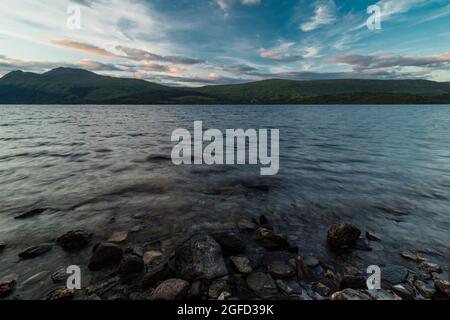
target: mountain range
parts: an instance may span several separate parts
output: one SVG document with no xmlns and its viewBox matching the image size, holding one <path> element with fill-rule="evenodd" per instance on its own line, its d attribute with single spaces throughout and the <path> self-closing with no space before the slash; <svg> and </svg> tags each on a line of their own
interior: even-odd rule
<svg viewBox="0 0 450 320">
<path fill-rule="evenodd" d="M 0 79 L 0 104 L 148 104 L 450 104 L 450 82 L 436 82 L 424 80 L 373 80 L 353 79 L 300 81 L 276 79 L 240 84 L 208 86 L 198 88 L 178 87 L 171 87 L 136 79 L 118 78 L 100 75 L 82 69 L 58 68 L 42 74 L 16 71 L 7 74 Z"/>
</svg>

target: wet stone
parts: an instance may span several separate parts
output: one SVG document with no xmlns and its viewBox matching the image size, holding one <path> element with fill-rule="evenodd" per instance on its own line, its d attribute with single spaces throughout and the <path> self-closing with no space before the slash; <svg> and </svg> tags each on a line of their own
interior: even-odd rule
<svg viewBox="0 0 450 320">
<path fill-rule="evenodd" d="M 220 279 L 212 282 L 209 287 L 208 295 L 210 299 L 218 299 L 222 293 L 229 291 L 229 285 L 226 279 Z"/>
<path fill-rule="evenodd" d="M 19 257 L 23 259 L 32 259 L 36 257 L 40 256 L 48 252 L 53 248 L 53 244 L 43 244 L 41 245 L 35 246 L 28 248 L 20 253 L 19 252 Z"/>
<path fill-rule="evenodd" d="M 293 268 L 288 264 L 284 262 L 280 261 L 274 261 L 269 264 L 267 269 L 269 274 L 271 274 L 274 278 L 279 279 L 284 279 L 293 277 L 295 273 Z"/>
<path fill-rule="evenodd" d="M 230 258 L 231 261 L 233 266 L 239 273 L 244 274 L 248 274 L 252 273 L 252 268 L 250 260 L 247 257 L 243 256 L 235 256 Z"/>
<path fill-rule="evenodd" d="M 338 292 L 334 293 L 331 297 L 332 300 L 372 300 L 371 296 L 366 293 L 365 291 L 352 289 L 345 289 L 345 290 Z"/>
<path fill-rule="evenodd" d="M 213 235 L 212 236 L 217 243 L 221 246 L 222 252 L 225 255 L 230 255 L 241 254 L 245 253 L 246 247 L 245 243 L 240 237 L 233 233 L 217 233 Z"/>
<path fill-rule="evenodd" d="M 266 228 L 259 228 L 256 232 L 256 238 L 260 245 L 264 248 L 268 250 L 285 250 L 290 248 L 291 247 L 289 241 L 283 236 L 274 232 L 274 231 L 270 230 Z"/>
<path fill-rule="evenodd" d="M 15 288 L 16 284 L 16 280 L 11 280 L 7 282 L 0 283 L 0 298 L 5 298 L 9 296 Z"/>
<path fill-rule="evenodd" d="M 282 280 L 277 280 L 276 283 L 278 287 L 283 294 L 288 295 L 301 294 L 302 292 L 302 290 L 299 284 L 294 280 L 290 281 Z"/>
<path fill-rule="evenodd" d="M 71 231 L 58 238 L 56 241 L 57 244 L 67 251 L 75 251 L 80 250 L 87 246 L 89 243 L 92 236 L 92 234 L 90 234 L 82 230 L 79 230 L 75 231 Z"/>
<path fill-rule="evenodd" d="M 181 277 L 192 280 L 201 279 L 207 279 L 212 280 L 227 275 L 228 271 L 224 262 L 220 245 L 210 236 L 197 236 L 192 238 L 176 249 L 175 256 L 175 267 L 176 271 Z"/>
<path fill-rule="evenodd" d="M 330 246 L 337 248 L 351 247 L 356 245 L 361 234 L 361 231 L 355 226 L 351 224 L 337 224 L 330 227 L 327 234 L 327 241 Z"/>
<path fill-rule="evenodd" d="M 150 299 L 153 300 L 161 300 L 170 301 L 179 300 L 184 299 L 189 288 L 189 283 L 181 279 L 169 279 L 160 284 L 151 294 Z"/>
<path fill-rule="evenodd" d="M 60 301 L 69 300 L 73 299 L 74 293 L 74 291 L 67 288 L 58 288 L 49 293 L 47 297 L 47 300 L 54 301 Z"/>
<path fill-rule="evenodd" d="M 450 282 L 446 280 L 439 278 L 435 278 L 434 281 L 435 285 L 441 293 L 445 295 L 450 299 Z"/>
<path fill-rule="evenodd" d="M 207 284 L 204 282 L 199 280 L 192 283 L 187 295 L 187 299 L 192 300 L 201 300 L 205 299 L 208 295 L 208 291 L 209 291 Z"/>
<path fill-rule="evenodd" d="M 431 299 L 436 293 L 436 289 L 434 285 L 435 284 L 430 284 L 420 280 L 415 280 L 414 283 L 415 286 L 419 292 L 422 296 L 428 299 Z"/>
<path fill-rule="evenodd" d="M 128 231 L 116 231 L 118 232 L 114 232 L 108 240 L 108 242 L 114 243 L 118 243 L 117 244 L 125 242 L 128 238 Z"/>
<path fill-rule="evenodd" d="M 315 267 L 319 266 L 320 263 L 319 260 L 313 257 L 308 257 L 304 259 L 304 263 L 307 267 L 311 268 L 315 268 Z"/>
<path fill-rule="evenodd" d="M 386 282 L 391 285 L 395 285 L 399 284 L 403 282 L 407 279 L 409 273 L 408 269 L 405 268 L 401 266 L 399 266 L 393 265 L 395 266 L 390 266 L 383 268 L 382 269 L 382 274 L 381 274 L 383 283 L 384 282 Z"/>
<path fill-rule="evenodd" d="M 393 292 L 404 300 L 415 300 L 416 296 L 416 291 L 414 287 L 408 283 L 402 283 L 404 284 L 399 284 L 392 287 L 391 289 Z"/>
<path fill-rule="evenodd" d="M 382 289 L 380 290 L 367 290 L 367 292 L 369 295 L 373 300 L 384 301 L 398 300 L 402 300 L 402 298 L 398 296 L 394 293 L 393 292 Z"/>
<path fill-rule="evenodd" d="M 140 273 L 144 271 L 145 267 L 144 261 L 141 257 L 134 255 L 126 255 L 122 260 L 119 269 L 121 275 L 125 276 L 137 273 Z"/>
<path fill-rule="evenodd" d="M 167 263 L 162 263 L 158 265 L 153 267 L 149 270 L 147 272 L 144 276 L 142 283 L 142 284 L 144 288 L 152 287 L 158 282 L 168 278 L 171 274 L 170 269 Z"/>
<path fill-rule="evenodd" d="M 419 269 L 424 272 L 429 273 L 442 273 L 442 270 L 440 266 L 436 264 L 427 262 L 423 262 L 419 265 Z"/>
<path fill-rule="evenodd" d="M 270 275 L 263 273 L 253 273 L 247 277 L 246 281 L 249 288 L 257 295 L 261 298 L 269 298 L 277 295 L 278 292 L 276 284 L 272 277 Z"/>
<path fill-rule="evenodd" d="M 69 276 L 66 271 L 67 271 L 66 268 L 62 267 L 56 271 L 51 275 L 51 279 L 52 279 L 54 283 L 60 283 L 66 281 Z"/>
<path fill-rule="evenodd" d="M 148 251 L 144 253 L 144 257 L 143 258 L 146 265 L 152 263 L 163 255 L 160 251 Z"/>
<path fill-rule="evenodd" d="M 242 219 L 237 222 L 237 224 L 238 228 L 242 231 L 254 231 L 257 227 L 257 225 L 253 222 L 250 220 L 246 219 Z"/>
<path fill-rule="evenodd" d="M 405 259 L 417 262 L 421 262 L 426 261 L 426 258 L 419 254 L 411 251 L 405 251 L 401 253 L 401 256 Z"/>
<path fill-rule="evenodd" d="M 122 259 L 123 254 L 123 250 L 118 246 L 114 244 L 108 243 L 100 243 L 95 246 L 89 265 L 89 269 L 93 271 L 97 271 L 101 269 L 113 266 L 119 264 Z"/>
</svg>

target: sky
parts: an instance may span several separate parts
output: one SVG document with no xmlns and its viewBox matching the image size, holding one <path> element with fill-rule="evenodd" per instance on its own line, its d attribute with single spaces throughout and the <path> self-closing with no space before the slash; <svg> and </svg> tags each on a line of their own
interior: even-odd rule
<svg viewBox="0 0 450 320">
<path fill-rule="evenodd" d="M 0 76 L 14 70 L 43 73 L 57 67 L 83 68 L 100 74 L 141 79 L 173 86 L 196 86 L 238 83 L 274 78 L 301 80 L 354 78 L 371 79 L 424 79 L 438 81 L 450 81 L 450 1 L 444 0 L 194 0 L 2 0 L 0 6 Z M 367 27 L 367 21 L 375 13 L 367 9 L 374 5 L 381 11 L 380 29 Z"/>
</svg>

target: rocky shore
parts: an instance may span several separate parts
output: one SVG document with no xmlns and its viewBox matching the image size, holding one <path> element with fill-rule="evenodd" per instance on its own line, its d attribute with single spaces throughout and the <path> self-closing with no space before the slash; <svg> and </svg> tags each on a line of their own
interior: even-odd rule
<svg viewBox="0 0 450 320">
<path fill-rule="evenodd" d="M 327 261 L 311 256 L 303 256 L 297 247 L 292 245 L 286 236 L 277 232 L 265 216 L 261 216 L 258 221 L 243 219 L 237 222 L 234 231 L 215 232 L 211 234 L 197 234 L 174 245 L 172 250 L 163 251 L 142 246 L 127 244 L 129 231 L 116 232 L 103 242 L 93 243 L 94 235 L 82 230 L 72 231 L 60 236 L 54 243 L 47 243 L 35 246 L 18 253 L 19 259 L 32 259 L 47 254 L 56 244 L 68 253 L 75 254 L 81 250 L 92 247 L 92 253 L 87 267 L 94 276 L 82 290 L 70 290 L 65 287 L 66 273 L 64 268 L 49 274 L 37 274 L 33 277 L 51 277 L 52 281 L 60 286 L 50 292 L 43 293 L 43 298 L 50 300 L 246 300 L 260 299 L 281 300 L 420 300 L 450 299 L 450 282 L 440 266 L 430 261 L 428 257 L 418 252 L 408 251 L 399 253 L 403 258 L 415 263 L 414 269 L 395 265 L 382 268 L 382 290 L 367 290 L 367 270 L 361 270 L 352 265 L 335 261 Z M 371 251 L 371 244 L 383 241 L 370 232 L 362 232 L 352 224 L 338 224 L 330 227 L 327 234 L 323 235 L 330 249 L 340 255 L 345 255 L 355 250 Z M 19 280 L 14 274 L 0 282 L 0 299 L 22 299 L 14 292 Z M 7 245 L 0 242 L 0 256 Z"/>
</svg>

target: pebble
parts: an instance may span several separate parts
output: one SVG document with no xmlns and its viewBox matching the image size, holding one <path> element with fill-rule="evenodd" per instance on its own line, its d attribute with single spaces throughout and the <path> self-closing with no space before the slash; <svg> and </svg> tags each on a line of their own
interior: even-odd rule
<svg viewBox="0 0 450 320">
<path fill-rule="evenodd" d="M 158 251 L 148 251 L 144 253 L 144 257 L 143 257 L 145 265 L 153 263 L 156 259 L 157 259 L 163 256 L 162 252 Z"/>
<path fill-rule="evenodd" d="M 150 298 L 152 300 L 160 300 L 169 301 L 180 300 L 184 298 L 189 288 L 189 284 L 187 281 L 180 279 L 170 279 L 163 282 L 151 293 Z"/>
<path fill-rule="evenodd" d="M 419 280 L 415 280 L 414 283 L 415 286 L 419 292 L 422 296 L 428 299 L 432 298 L 436 293 L 436 289 L 434 285 L 435 284 L 430 284 L 426 283 L 423 281 Z"/>
<path fill-rule="evenodd" d="M 101 243 L 94 246 L 94 251 L 89 263 L 89 269 L 93 271 L 97 271 L 104 268 L 116 265 L 121 261 L 123 254 L 123 250 L 118 246 L 114 244 L 110 243 Z"/>
<path fill-rule="evenodd" d="M 128 231 L 116 231 L 118 232 L 114 232 L 108 240 L 108 242 L 115 243 L 121 243 L 125 242 L 128 238 Z"/>
<path fill-rule="evenodd" d="M 11 280 L 11 281 L 0 283 L 0 298 L 5 298 L 10 295 L 15 288 L 16 284 L 16 280 Z"/>
<path fill-rule="evenodd" d="M 284 262 L 280 261 L 274 261 L 269 264 L 267 269 L 269 274 L 271 274 L 274 278 L 278 279 L 282 279 L 291 278 L 295 273 L 293 268 L 288 264 Z"/>
<path fill-rule="evenodd" d="M 405 251 L 401 253 L 401 255 L 402 257 L 408 260 L 411 260 L 417 262 L 421 262 L 426 261 L 426 258 L 419 254 L 411 251 Z"/>
<path fill-rule="evenodd" d="M 361 234 L 361 231 L 355 226 L 351 224 L 335 224 L 329 228 L 327 235 L 327 241 L 330 246 L 337 248 L 341 248 L 348 247 L 356 245 Z"/>
<path fill-rule="evenodd" d="M 278 292 L 276 284 L 272 277 L 268 274 L 263 273 L 259 272 L 260 273 L 253 273 L 247 277 L 246 281 L 248 286 L 252 290 L 261 298 L 269 298 L 277 295 Z"/>
<path fill-rule="evenodd" d="M 54 290 L 48 294 L 47 299 L 48 300 L 53 301 L 57 301 L 70 300 L 73 298 L 74 294 L 74 290 L 72 290 L 62 287 L 64 288 L 59 288 Z"/>
<path fill-rule="evenodd" d="M 338 292 L 334 293 L 331 297 L 331 300 L 372 300 L 372 297 L 363 291 L 359 290 L 351 289 L 345 289 L 345 290 Z"/>
<path fill-rule="evenodd" d="M 19 257 L 23 259 L 31 259 L 39 256 L 44 254 L 48 252 L 53 248 L 53 244 L 43 244 L 41 245 L 35 246 L 28 248 L 20 253 L 19 252 Z"/>
<path fill-rule="evenodd" d="M 440 266 L 436 264 L 427 262 L 423 262 L 419 265 L 419 269 L 424 272 L 429 273 L 442 273 L 442 270 Z"/>
</svg>

